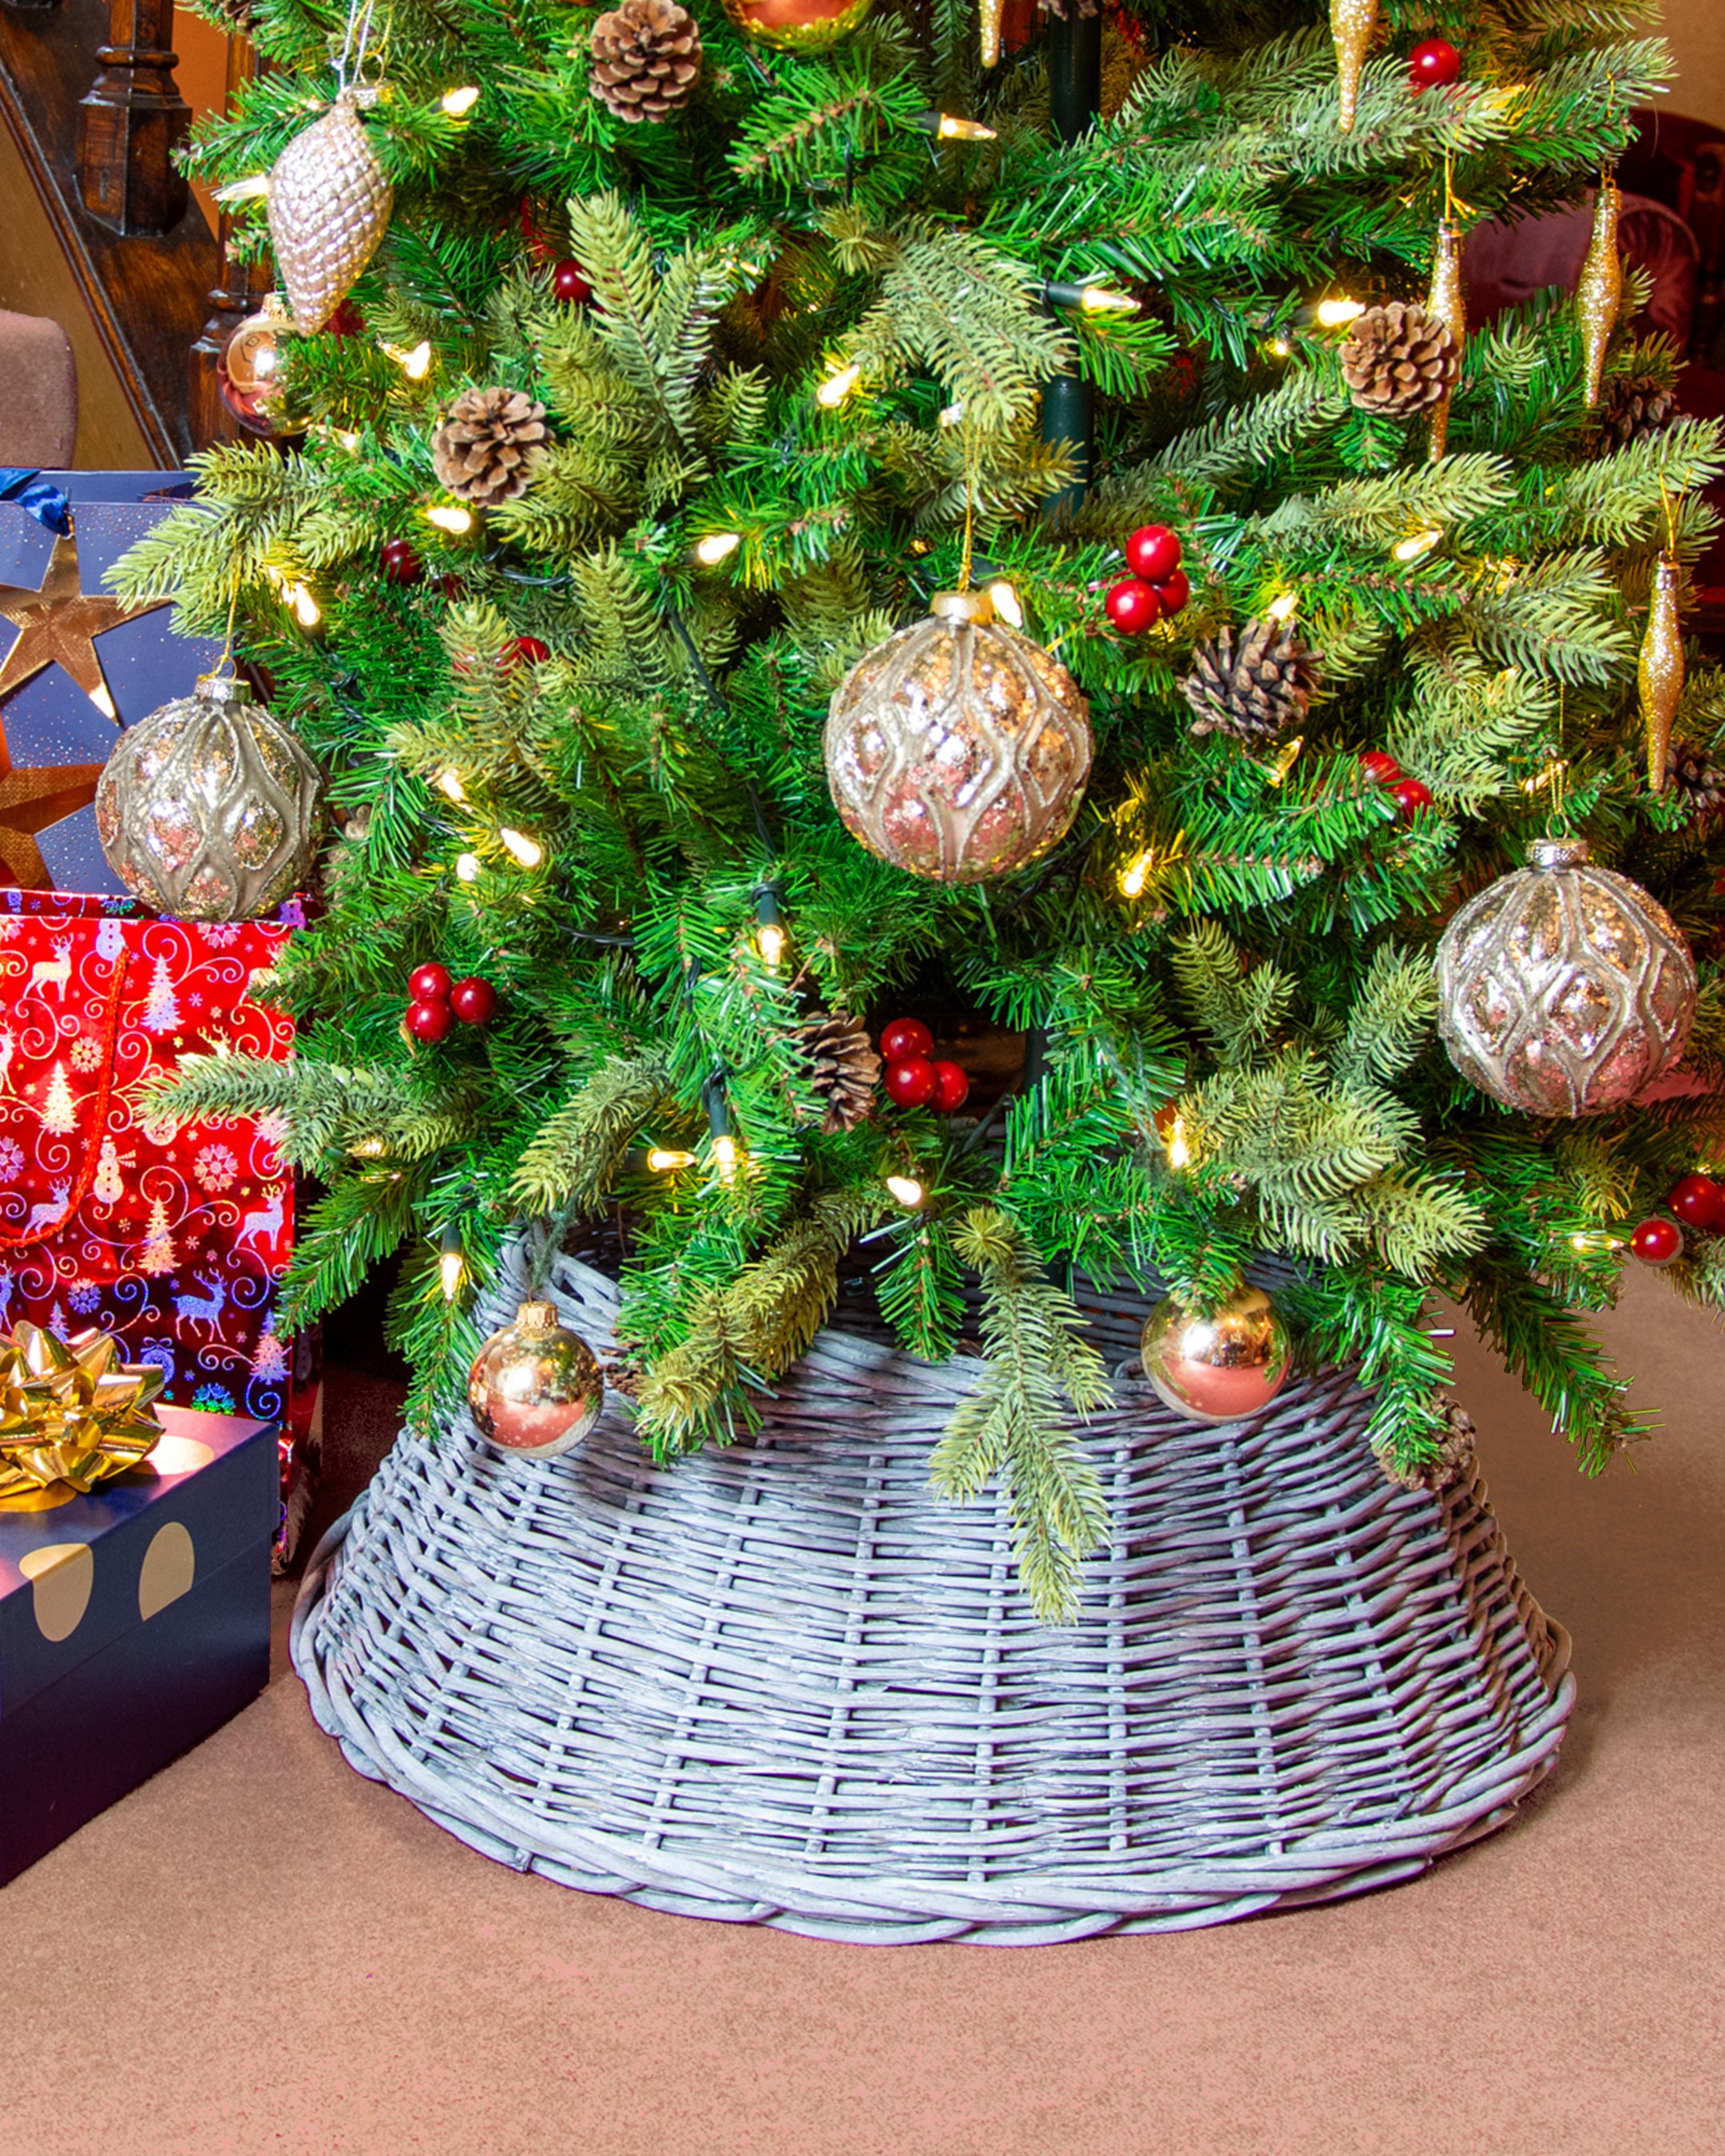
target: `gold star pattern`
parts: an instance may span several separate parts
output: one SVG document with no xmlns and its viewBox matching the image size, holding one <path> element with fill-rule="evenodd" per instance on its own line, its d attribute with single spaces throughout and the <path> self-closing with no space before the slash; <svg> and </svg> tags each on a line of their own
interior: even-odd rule
<svg viewBox="0 0 1725 2156">
<path fill-rule="evenodd" d="M 54 882 L 36 842 L 36 834 L 94 802 L 103 765 L 95 763 L 13 771 L 0 741 L 0 880 L 29 891 L 50 889 Z"/>
<path fill-rule="evenodd" d="M 59 537 L 40 592 L 0 585 L 0 615 L 23 632 L 0 665 L 0 698 L 7 697 L 48 665 L 57 662 L 93 700 L 106 692 L 93 639 L 148 608 L 127 606 L 104 596 L 83 594 L 74 537 Z"/>
</svg>

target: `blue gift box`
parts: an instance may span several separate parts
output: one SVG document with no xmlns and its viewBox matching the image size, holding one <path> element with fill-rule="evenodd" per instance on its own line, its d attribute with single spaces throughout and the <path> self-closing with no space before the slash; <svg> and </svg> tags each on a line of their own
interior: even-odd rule
<svg viewBox="0 0 1725 2156">
<path fill-rule="evenodd" d="M 77 1829 L 232 1717 L 264 1688 L 269 1677 L 270 1547 L 280 1511 L 275 1424 L 163 1409 L 164 1438 L 145 1467 L 44 1511 L 0 1511 L 0 1884 L 5 1884 Z"/>
</svg>

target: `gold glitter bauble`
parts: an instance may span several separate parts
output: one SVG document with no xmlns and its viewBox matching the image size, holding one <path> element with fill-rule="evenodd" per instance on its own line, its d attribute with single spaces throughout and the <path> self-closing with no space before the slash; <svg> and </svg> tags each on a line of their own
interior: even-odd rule
<svg viewBox="0 0 1725 2156">
<path fill-rule="evenodd" d="M 1087 702 L 1066 669 L 1034 643 L 993 619 L 989 602 L 979 593 L 937 596 L 930 619 L 900 632 L 865 655 L 849 673 L 832 700 L 824 742 L 829 787 L 846 828 L 872 853 L 907 871 L 947 884 L 986 880 L 1021 867 L 1055 845 L 1072 824 L 1092 762 Z"/>
<path fill-rule="evenodd" d="M 268 218 L 277 268 L 287 295 L 295 329 L 309 335 L 322 329 L 343 300 L 385 236 L 393 206 L 393 190 L 358 117 L 358 94 L 343 90 L 329 112 L 298 136 L 280 156 L 269 177 Z"/>
<path fill-rule="evenodd" d="M 1274 1399 L 1288 1377 L 1291 1350 L 1288 1332 L 1274 1301 L 1262 1289 L 1244 1285 L 1209 1317 L 1199 1316 L 1170 1296 L 1155 1306 L 1145 1322 L 1141 1352 L 1144 1374 L 1164 1404 L 1188 1419 L 1215 1425 L 1238 1422 L 1261 1412 Z"/>
<path fill-rule="evenodd" d="M 95 807 L 99 836 L 107 860 L 137 898 L 158 912 L 203 922 L 241 920 L 264 916 L 311 882 L 316 865 L 323 774 L 295 736 L 267 711 L 253 704 L 244 682 L 213 678 L 200 681 L 193 696 L 173 700 L 121 735 L 99 781 Z"/>
<path fill-rule="evenodd" d="M 521 1304 L 515 1322 L 489 1337 L 471 1367 L 467 1386 L 470 1410 L 480 1434 L 501 1450 L 527 1457 L 554 1457 L 572 1450 L 588 1433 L 602 1409 L 603 1382 L 597 1359 L 581 1337 L 560 1324 L 554 1304 L 535 1299 Z"/>
<path fill-rule="evenodd" d="M 1681 1058 L 1694 1019 L 1697 982 L 1693 961 L 1679 931 L 1660 904 L 1630 879 L 1590 863 L 1586 841 L 1563 838 L 1535 842 L 1527 868 L 1498 879 L 1459 911 L 1446 927 L 1437 951 L 1440 1033 L 1453 1064 L 1468 1081 L 1510 1107 L 1536 1116 L 1585 1117 L 1622 1107 Z"/>
<path fill-rule="evenodd" d="M 1666 784 L 1671 733 L 1685 682 L 1685 664 L 1677 598 L 1679 565 L 1671 555 L 1664 555 L 1656 566 L 1650 596 L 1648 622 L 1638 658 L 1638 691 L 1644 730 L 1649 787 L 1653 792 L 1661 792 Z"/>
<path fill-rule="evenodd" d="M 869 14 L 874 0 L 723 0 L 726 13 L 735 28 L 751 42 L 779 50 L 805 54 L 826 50 L 858 28 Z"/>
</svg>

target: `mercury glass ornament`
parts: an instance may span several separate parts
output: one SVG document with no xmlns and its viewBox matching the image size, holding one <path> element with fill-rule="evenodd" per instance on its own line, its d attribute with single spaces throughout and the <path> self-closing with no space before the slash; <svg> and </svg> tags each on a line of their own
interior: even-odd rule
<svg viewBox="0 0 1725 2156">
<path fill-rule="evenodd" d="M 208 676 L 193 694 L 166 704 L 120 736 L 99 781 L 95 804 L 98 834 L 109 862 L 138 899 L 158 912 L 204 922 L 243 920 L 265 915 L 311 882 L 316 871 L 323 781 L 319 767 L 291 731 L 252 700 L 244 681 Z"/>
<path fill-rule="evenodd" d="M 1537 1116 L 1592 1116 L 1621 1107 L 1680 1060 L 1695 1015 L 1697 981 L 1690 951 L 1666 911 L 1642 888 L 1620 874 L 1590 864 L 1584 839 L 1538 840 L 1530 850 L 1530 866 L 1496 880 L 1460 910 L 1446 927 L 1437 952 L 1440 1032 L 1453 1064 L 1471 1083 L 1509 1106 Z"/>
<path fill-rule="evenodd" d="M 270 175 L 267 212 L 275 262 L 291 309 L 293 327 L 307 335 L 321 331 L 343 300 L 385 235 L 393 207 L 393 190 L 358 117 L 359 103 L 376 92 L 345 89 L 326 115 L 301 132 L 279 157 Z"/>
<path fill-rule="evenodd" d="M 778 50 L 804 54 L 824 51 L 855 30 L 868 15 L 874 0 L 723 0 L 725 11 L 736 28 L 749 41 Z"/>
<path fill-rule="evenodd" d="M 936 596 L 930 617 L 878 645 L 851 669 L 832 700 L 824 742 L 830 793 L 848 829 L 874 854 L 909 872 L 945 883 L 980 882 L 1022 867 L 1057 844 L 1070 826 L 1081 800 L 1092 757 L 1087 701 L 1065 668 L 1032 641 L 995 620 L 986 594 L 948 593 Z"/>
<path fill-rule="evenodd" d="M 601 1410 L 604 1388 L 598 1364 L 590 1348 L 578 1334 L 561 1325 L 554 1303 L 534 1299 L 521 1304 L 514 1323 L 489 1337 L 470 1368 L 467 1397 L 474 1421 L 483 1436 L 502 1450 L 527 1457 L 553 1457 L 569 1451 L 588 1435 Z"/>
<path fill-rule="evenodd" d="M 1245 1284 L 1209 1317 L 1200 1317 L 1171 1296 L 1155 1306 L 1145 1322 L 1141 1357 L 1145 1376 L 1164 1404 L 1187 1419 L 1210 1424 L 1234 1424 L 1266 1409 L 1286 1382 L 1291 1366 L 1291 1346 L 1286 1327 L 1271 1297 L 1260 1288 Z"/>
</svg>

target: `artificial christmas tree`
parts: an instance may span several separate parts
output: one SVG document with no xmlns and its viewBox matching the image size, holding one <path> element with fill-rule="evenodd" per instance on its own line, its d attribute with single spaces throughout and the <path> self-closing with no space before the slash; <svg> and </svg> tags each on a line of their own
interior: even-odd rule
<svg viewBox="0 0 1725 2156">
<path fill-rule="evenodd" d="M 126 595 L 176 594 L 195 624 L 239 628 L 347 819 L 326 916 L 283 955 L 277 992 L 302 1025 L 290 1065 L 239 1055 L 182 1072 L 172 1099 L 199 1115 L 277 1111 L 294 1162 L 327 1187 L 304 1225 L 282 1312 L 298 1322 L 346 1295 L 386 1254 L 408 1251 L 393 1323 L 416 1365 L 398 1531 L 363 1531 L 306 1624 L 301 1659 L 398 1762 L 402 1740 L 490 1620 L 427 1553 L 438 1537 L 483 1540 L 539 1501 L 567 1529 L 559 1568 L 510 1607 L 539 1608 L 591 1569 L 611 1578 L 630 1503 L 606 1510 L 620 1426 L 664 1464 L 767 1423 L 757 1456 L 787 1477 L 818 1414 L 798 1359 L 870 1363 L 920 1433 L 944 1406 L 929 1465 L 954 1498 L 987 1490 L 1042 1618 L 1135 1626 L 1137 1549 L 1178 1568 L 1177 1506 L 1107 1540 L 1165 1415 L 1147 1403 L 1129 1348 L 1111 1366 L 1089 1335 L 1136 1339 L 1164 1291 L 1200 1326 L 1243 1295 L 1250 1267 L 1300 1364 L 1190 1491 L 1205 1519 L 1281 1519 L 1286 1453 L 1333 1437 L 1332 1365 L 1358 1372 L 1346 1395 L 1350 1466 L 1309 1514 L 1414 1520 L 1460 1595 L 1418 1701 L 1492 1688 L 1475 1647 L 1522 1625 L 1527 1714 L 1495 1725 L 1504 1776 L 1415 1788 L 1319 1777 L 1331 1819 L 1409 1807 L 1440 1847 L 1501 1810 L 1548 1758 L 1560 1661 L 1502 1568 L 1488 1597 L 1472 1553 L 1495 1545 L 1476 1495 L 1440 1505 L 1378 1477 L 1368 1445 L 1404 1481 L 1455 1464 L 1427 1296 L 1461 1300 L 1597 1471 L 1639 1429 L 1578 1313 L 1608 1301 L 1633 1228 L 1682 1174 L 1714 1164 L 1711 1101 L 1507 1112 L 1438 1040 L 1436 947 L 1466 899 L 1517 865 L 1551 818 L 1584 833 L 1699 953 L 1698 995 L 1661 1036 L 1710 1078 L 1725 1022 L 1712 943 L 1720 824 L 1693 795 L 1649 787 L 1635 680 L 1648 593 L 1661 555 L 1692 559 L 1711 521 L 1701 490 L 1719 468 L 1717 429 L 1681 419 L 1620 443 L 1595 410 L 1604 372 L 1655 364 L 1618 317 L 1607 187 L 1579 305 L 1469 325 L 1458 280 L 1462 227 L 1576 197 L 1619 151 L 1664 65 L 1657 44 L 1622 36 L 1589 0 L 1470 10 L 1466 68 L 1453 80 L 1416 49 L 1430 13 L 1342 6 L 1264 35 L 1260 10 L 1142 0 L 1109 28 L 1127 90 L 1098 119 L 1102 24 L 1075 9 L 996 68 L 958 10 L 875 9 L 783 52 L 700 2 L 622 12 L 655 49 L 625 82 L 614 18 L 489 0 L 397 8 L 363 131 L 393 194 L 393 221 L 352 296 L 368 331 L 283 338 L 277 404 L 304 449 L 224 448 L 203 459 L 198 500 L 131 557 Z M 604 1409 L 571 1460 L 506 1460 L 478 1444 L 459 1405 L 483 1334 L 547 1299 L 604 1360 Z M 843 1112 L 809 1048 L 827 1012 L 875 1022 L 908 1006 L 942 1040 L 991 1029 L 993 1089 L 944 1112 L 917 1065 L 889 1056 L 880 1097 Z M 338 89 L 330 23 L 300 11 L 259 13 L 267 70 L 198 154 L 213 178 L 244 182 Z M 528 1802 L 464 1738 L 443 1808 L 517 1850 L 572 1796 Z M 361 1644 L 406 1552 L 439 1583 L 397 1695 L 366 1676 Z M 1725 691 L 1694 664 L 1671 716 L 1703 757 L 1725 733 Z M 498 991 L 484 1025 L 401 985 L 416 967 Z M 1669 1269 L 1685 1291 L 1725 1299 L 1722 1239 L 1697 1238 Z M 1105 1666 L 1127 1688 L 1163 1636 L 1133 1633 Z M 357 8 L 342 45 L 348 80 L 373 79 Z M 825 1565 L 829 1494 L 804 1524 L 809 1567 Z M 955 1565 L 978 1593 L 1007 1593 L 989 1566 Z M 884 1654 L 886 1690 L 930 1681 Z"/>
</svg>

